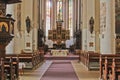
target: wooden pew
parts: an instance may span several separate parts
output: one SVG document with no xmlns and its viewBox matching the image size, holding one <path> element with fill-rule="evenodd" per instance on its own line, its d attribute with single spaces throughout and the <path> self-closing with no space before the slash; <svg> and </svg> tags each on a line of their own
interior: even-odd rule
<svg viewBox="0 0 120 80">
<path fill-rule="evenodd" d="M 117 58 L 113 58 L 112 63 L 111 70 L 109 74 L 109 80 L 118 80 L 118 76 L 120 76 L 120 57 L 119 59 Z"/>
<path fill-rule="evenodd" d="M 13 80 L 18 80 L 19 78 L 19 62 L 24 62 L 22 63 L 27 62 L 29 63 L 30 61 L 32 63 L 32 67 L 34 67 L 38 65 L 38 64 L 44 60 L 44 53 L 42 52 L 38 52 L 34 54 L 7 54 L 5 58 L 6 59 L 0 59 L 0 80 L 8 80 L 6 79 Z"/>
<path fill-rule="evenodd" d="M 31 63 L 31 68 L 32 70 L 35 65 L 35 56 L 32 54 L 19 54 L 18 56 L 19 58 L 19 62 L 26 63 Z"/>
<path fill-rule="evenodd" d="M 2 57 L 0 60 L 0 80 L 7 80 L 5 79 L 4 70 L 4 61 Z"/>
<path fill-rule="evenodd" d="M 81 52 L 80 57 L 82 63 L 86 66 L 88 70 L 99 70 L 99 58 L 100 54 L 98 53 L 92 52 L 88 51 L 90 52 Z"/>
<path fill-rule="evenodd" d="M 10 54 L 6 56 L 9 57 L 18 57 L 19 59 L 19 63 L 24 63 L 27 64 L 25 63 L 31 64 L 31 67 L 28 67 L 32 69 L 35 67 L 41 62 L 44 60 L 44 53 L 40 52 L 35 52 L 37 53 L 29 53 L 15 54 Z"/>
<path fill-rule="evenodd" d="M 10 61 L 6 61 L 5 59 L 2 59 L 0 65 L 1 63 L 0 68 L 0 80 L 15 80 L 14 75 L 13 77 L 14 72 L 12 71 L 15 71 L 12 65 L 12 60 L 10 58 Z"/>
<path fill-rule="evenodd" d="M 112 64 L 113 66 L 113 57 L 116 61 L 116 63 L 119 63 L 120 59 L 120 55 L 114 54 L 101 54 L 100 57 L 100 79 L 107 80 L 109 79 L 109 75 L 111 78 L 111 73 L 113 76 L 112 72 L 113 74 L 112 70 L 113 72 Z M 115 79 L 111 79 L 109 80 L 113 80 Z M 115 80 L 117 80 L 116 78 Z"/>
<path fill-rule="evenodd" d="M 88 70 L 99 70 L 99 58 L 100 54 L 98 53 L 92 52 L 88 52 L 87 55 L 87 60 L 86 64 L 88 68 Z"/>
<path fill-rule="evenodd" d="M 0 80 L 15 80 L 15 75 L 14 77 L 15 71 L 15 66 L 14 68 L 13 63 L 11 57 L 9 60 L 6 60 L 5 57 L 2 61 L 1 59 L 2 63 L 5 63 L 2 65 L 1 66 L 0 70 L 1 68 L 1 76 Z"/>
<path fill-rule="evenodd" d="M 12 59 L 12 62 L 13 70 L 16 70 L 12 72 L 14 72 L 14 74 L 13 75 L 15 79 L 18 79 L 19 77 L 19 58 L 15 56 L 6 55 L 8 56 L 5 57 L 5 61 L 7 62 L 11 61 L 9 60 Z"/>
</svg>

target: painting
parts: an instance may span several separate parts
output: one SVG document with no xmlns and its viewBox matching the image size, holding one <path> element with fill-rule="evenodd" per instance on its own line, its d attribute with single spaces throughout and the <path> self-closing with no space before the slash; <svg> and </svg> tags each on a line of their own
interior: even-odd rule
<svg viewBox="0 0 120 80">
<path fill-rule="evenodd" d="M 57 33 L 60 34 L 61 34 L 61 27 L 57 27 Z"/>
<path fill-rule="evenodd" d="M 30 42 L 26 43 L 26 47 L 30 47 L 30 43 L 28 43 Z"/>
<path fill-rule="evenodd" d="M 9 27 L 7 22 L 0 22 L 0 32 L 8 32 L 9 31 Z"/>
<path fill-rule="evenodd" d="M 66 40 L 69 40 L 70 38 L 70 36 L 66 36 Z"/>
<path fill-rule="evenodd" d="M 58 39 L 56 38 L 56 34 L 53 34 L 53 40 L 54 40 Z"/>
<path fill-rule="evenodd" d="M 62 33 L 62 40 L 63 40 L 67 39 L 65 37 L 65 33 Z"/>
<path fill-rule="evenodd" d="M 48 36 L 48 39 L 51 40 L 53 39 L 52 36 Z"/>
<path fill-rule="evenodd" d="M 52 33 L 52 30 L 50 30 L 48 31 L 49 35 L 52 35 L 53 31 Z"/>
<path fill-rule="evenodd" d="M 94 43 L 93 42 L 89 42 L 89 47 L 93 47 L 94 45 Z"/>
</svg>

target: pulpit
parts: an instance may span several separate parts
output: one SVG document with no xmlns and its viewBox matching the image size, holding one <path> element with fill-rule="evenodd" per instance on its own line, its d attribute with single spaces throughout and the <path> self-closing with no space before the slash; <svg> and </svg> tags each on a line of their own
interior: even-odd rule
<svg viewBox="0 0 120 80">
<path fill-rule="evenodd" d="M 10 17 L 13 15 L 9 14 L 6 15 L 6 4 L 9 4 L 21 2 L 21 0 L 0 0 L 0 57 L 3 58 L 5 57 L 5 47 L 7 46 L 14 36 L 13 37 L 14 31 L 14 21 L 16 21 L 12 18 Z"/>
<path fill-rule="evenodd" d="M 5 16 L 7 17 L 0 17 L 0 57 L 4 58 L 5 54 L 5 48 L 12 39 L 14 36 L 13 37 L 14 31 L 14 21 L 16 21 L 9 16 Z"/>
<path fill-rule="evenodd" d="M 0 65 L 1 69 L 0 73 L 1 75 L 0 80 L 7 80 L 5 77 L 4 61 L 5 55 L 5 50 L 6 46 L 7 46 L 14 36 L 14 23 L 15 21 L 12 17 L 11 19 L 11 14 L 7 14 L 6 16 L 6 5 L 9 4 L 21 2 L 21 0 L 0 0 L 0 58 L 1 62 L 0 60 L 1 65 L 0 63 L 1 67 Z M 10 79 L 13 80 L 14 80 L 12 76 Z M 10 67 L 12 67 L 11 65 Z M 10 73 L 9 75 L 11 75 Z"/>
</svg>

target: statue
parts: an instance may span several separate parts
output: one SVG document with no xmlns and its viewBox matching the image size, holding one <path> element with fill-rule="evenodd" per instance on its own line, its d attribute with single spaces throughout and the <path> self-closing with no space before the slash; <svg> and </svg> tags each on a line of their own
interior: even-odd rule
<svg viewBox="0 0 120 80">
<path fill-rule="evenodd" d="M 26 21 L 26 27 L 28 34 L 30 32 L 31 22 L 29 16 L 27 16 Z"/>
<path fill-rule="evenodd" d="M 6 28 L 4 24 L 2 26 L 2 32 L 6 32 Z"/>
<path fill-rule="evenodd" d="M 89 21 L 90 27 L 90 31 L 92 35 L 94 28 L 94 20 L 92 16 Z"/>
</svg>

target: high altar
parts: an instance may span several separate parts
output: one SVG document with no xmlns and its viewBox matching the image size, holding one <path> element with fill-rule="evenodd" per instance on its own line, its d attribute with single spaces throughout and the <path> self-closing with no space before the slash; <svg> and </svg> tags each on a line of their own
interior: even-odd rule
<svg viewBox="0 0 120 80">
<path fill-rule="evenodd" d="M 70 36 L 69 30 L 62 29 L 62 25 L 63 21 L 62 20 L 58 20 L 57 23 L 57 29 L 55 30 L 49 30 L 48 33 L 49 31 L 48 38 L 48 39 L 53 41 L 54 42 L 53 46 L 54 50 L 51 50 L 51 54 L 54 56 L 67 56 L 68 52 L 68 50 L 61 50 L 66 48 L 65 41 L 71 38 L 70 37 L 69 34 Z"/>
<path fill-rule="evenodd" d="M 52 57 L 53 56 L 67 56 L 69 52 L 68 50 L 51 50 Z"/>
<path fill-rule="evenodd" d="M 49 35 L 48 33 L 48 39 L 53 41 L 54 42 L 53 47 L 53 48 L 58 49 L 66 48 L 65 41 L 69 39 L 70 39 L 70 34 L 69 30 L 66 30 L 62 28 L 62 25 L 63 21 L 62 20 L 58 20 L 57 23 L 57 29 L 51 30 L 48 31 Z"/>
</svg>

